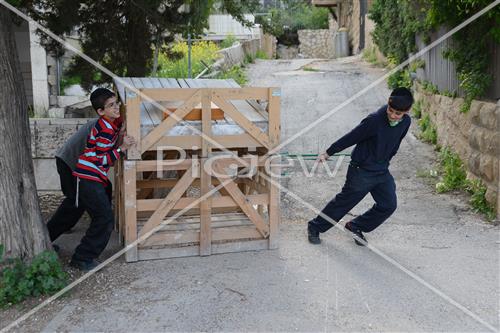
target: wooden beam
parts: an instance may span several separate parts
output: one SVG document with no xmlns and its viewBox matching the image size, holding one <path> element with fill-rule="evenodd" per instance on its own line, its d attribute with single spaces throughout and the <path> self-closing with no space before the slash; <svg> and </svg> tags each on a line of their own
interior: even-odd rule
<svg viewBox="0 0 500 333">
<path fill-rule="evenodd" d="M 137 200 L 137 212 L 154 211 L 158 209 L 163 200 L 164 199 L 145 199 L 143 200 Z M 212 199 L 212 208 L 235 207 L 239 207 L 238 205 L 231 196 L 213 196 Z M 268 205 L 269 203 L 268 194 L 253 194 L 255 195 L 250 195 L 246 198 L 251 205 Z M 185 208 L 195 202 L 199 198 L 186 197 L 178 200 L 172 209 L 173 210 L 180 210 Z M 193 208 L 199 208 L 199 204 L 193 206 Z"/>
<path fill-rule="evenodd" d="M 137 172 L 152 171 L 160 171 L 181 170 L 186 170 L 192 167 L 193 163 L 199 163 L 199 161 L 192 159 L 188 159 L 184 160 L 159 160 L 141 161 L 137 161 Z"/>
<path fill-rule="evenodd" d="M 278 146 L 280 139 L 281 124 L 280 123 L 280 100 L 281 92 L 279 88 L 270 88 L 269 91 L 269 102 L 268 106 L 269 110 L 269 122 L 268 127 L 270 146 L 272 148 Z"/>
<path fill-rule="evenodd" d="M 136 161 L 124 161 L 124 171 L 123 175 L 124 179 L 125 205 L 125 246 L 134 243 L 137 239 L 137 223 L 136 178 Z M 137 261 L 137 246 L 134 246 L 125 253 L 126 262 Z"/>
<path fill-rule="evenodd" d="M 201 147 L 202 143 L 202 137 L 199 135 L 184 135 L 182 136 L 165 136 L 161 138 L 148 149 L 151 150 L 156 151 L 158 147 L 172 146 L 184 149 L 193 149 L 193 147 Z M 248 133 L 233 135 L 212 135 L 213 140 L 226 148 L 236 148 L 259 147 L 264 147 L 261 143 L 256 140 Z M 218 148 L 217 146 L 213 146 L 213 148 Z"/>
<path fill-rule="evenodd" d="M 269 218 L 269 248 L 274 249 L 278 248 L 279 236 L 279 228 L 281 216 L 280 211 L 280 192 L 279 188 L 275 183 L 279 183 L 279 177 L 273 177 L 272 175 L 280 174 L 280 168 L 279 163 L 271 163 L 271 174 L 268 174 L 268 178 L 269 176 L 273 182 L 267 182 L 270 187 L 269 194 L 269 200 L 270 200 L 268 208 Z M 280 159 L 279 155 L 274 155 L 269 158 L 273 158 Z"/>
<path fill-rule="evenodd" d="M 218 95 L 222 98 L 226 100 L 246 100 L 250 99 L 259 100 L 268 100 L 268 88 L 248 87 L 243 88 L 212 88 L 214 94 Z"/>
<path fill-rule="evenodd" d="M 127 150 L 127 158 L 130 160 L 141 160 L 141 130 L 140 111 L 140 107 L 141 101 L 140 97 L 132 93 L 127 90 L 126 118 L 126 125 L 127 135 L 132 136 L 136 140 L 136 144 Z"/>
<path fill-rule="evenodd" d="M 200 201 L 200 256 L 206 256 L 211 254 L 212 233 L 211 226 L 211 217 L 212 199 L 212 195 Z M 207 158 L 201 158 L 200 177 L 200 197 L 205 195 L 209 193 L 210 189 L 211 181 L 211 176 L 204 169 L 205 162 Z M 203 113 L 203 117 L 206 116 L 204 108 Z M 208 115 L 210 111 L 208 108 Z"/>
</svg>

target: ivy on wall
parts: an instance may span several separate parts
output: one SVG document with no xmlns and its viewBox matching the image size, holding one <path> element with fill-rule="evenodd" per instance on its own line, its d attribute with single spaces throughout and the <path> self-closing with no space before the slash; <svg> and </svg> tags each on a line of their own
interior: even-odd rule
<svg viewBox="0 0 500 333">
<path fill-rule="evenodd" d="M 370 18 L 377 24 L 373 33 L 374 40 L 381 51 L 392 62 L 398 64 L 402 62 L 407 58 L 408 54 L 416 51 L 415 34 L 422 34 L 428 41 L 430 32 L 444 26 L 452 28 L 458 25 L 491 3 L 491 0 L 375 0 L 370 11 Z M 465 112 L 469 110 L 472 100 L 484 96 L 492 81 L 492 75 L 488 72 L 492 54 L 490 50 L 490 43 L 500 43 L 500 6 L 496 6 L 459 31 L 453 36 L 454 42 L 452 47 L 444 52 L 443 56 L 455 63 L 460 86 L 464 92 L 464 103 L 461 110 Z"/>
</svg>

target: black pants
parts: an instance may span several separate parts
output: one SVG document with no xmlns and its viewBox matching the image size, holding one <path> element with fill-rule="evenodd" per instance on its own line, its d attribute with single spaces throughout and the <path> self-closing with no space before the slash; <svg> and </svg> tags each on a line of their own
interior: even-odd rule
<svg viewBox="0 0 500 333">
<path fill-rule="evenodd" d="M 77 178 L 72 175 L 72 170 L 65 162 L 56 157 L 57 170 L 60 176 L 61 188 L 65 197 L 63 201 L 47 224 L 49 234 L 51 241 L 55 240 L 66 231 L 71 229 L 79 220 L 86 210 L 92 218 L 90 226 L 80 244 L 75 251 L 74 258 L 81 260 L 91 260 L 97 258 L 106 246 L 113 228 L 114 221 L 111 204 L 112 187 L 110 182 L 106 187 L 100 183 L 83 180 L 80 181 L 79 198 L 79 207 L 75 206 Z"/>
<path fill-rule="evenodd" d="M 340 193 L 336 195 L 334 199 L 330 201 L 322 211 L 323 214 L 338 222 L 369 193 L 370 193 L 375 201 L 375 203 L 368 211 L 352 220 L 352 225 L 365 233 L 373 230 L 383 223 L 397 208 L 396 186 L 393 178 L 388 170 L 378 171 L 368 171 L 354 165 L 350 165 L 347 174 L 346 182 Z M 315 219 L 310 222 L 310 225 L 320 232 L 325 232 L 334 225 L 319 215 Z"/>
</svg>

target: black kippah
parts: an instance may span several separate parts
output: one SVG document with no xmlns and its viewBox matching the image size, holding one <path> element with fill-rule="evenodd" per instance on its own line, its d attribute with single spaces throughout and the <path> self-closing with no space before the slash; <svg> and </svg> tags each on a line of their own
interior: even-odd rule
<svg viewBox="0 0 500 333">
<path fill-rule="evenodd" d="M 389 98 L 389 106 L 394 109 L 400 111 L 405 111 L 409 110 L 413 103 L 413 98 L 412 94 L 410 90 L 406 88 L 397 88 L 392 91 L 392 92 Z"/>
</svg>

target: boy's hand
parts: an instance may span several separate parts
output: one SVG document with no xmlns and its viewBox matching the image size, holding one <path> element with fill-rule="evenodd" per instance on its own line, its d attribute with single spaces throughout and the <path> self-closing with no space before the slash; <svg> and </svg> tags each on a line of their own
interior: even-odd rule
<svg viewBox="0 0 500 333">
<path fill-rule="evenodd" d="M 132 146 L 136 144 L 135 138 L 131 136 L 125 135 L 123 138 L 123 142 L 120 148 L 122 151 L 126 151 L 128 149 Z"/>
<path fill-rule="evenodd" d="M 322 162 L 326 162 L 329 158 L 330 156 L 325 152 L 321 154 L 320 154 L 317 159 L 317 161 Z"/>
</svg>

